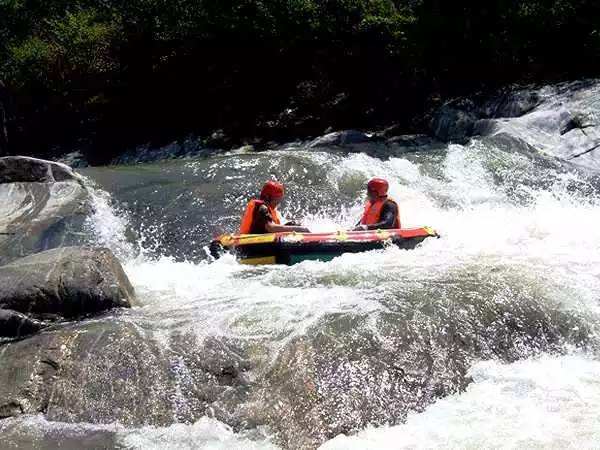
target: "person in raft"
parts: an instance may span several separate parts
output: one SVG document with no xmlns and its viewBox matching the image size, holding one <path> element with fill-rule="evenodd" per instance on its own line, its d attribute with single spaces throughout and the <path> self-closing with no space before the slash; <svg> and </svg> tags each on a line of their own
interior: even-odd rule
<svg viewBox="0 0 600 450">
<path fill-rule="evenodd" d="M 282 232 L 310 232 L 307 228 L 297 225 L 293 223 L 281 224 L 281 217 L 277 209 L 284 196 L 284 185 L 275 181 L 269 181 L 264 184 L 260 194 L 260 199 L 254 199 L 250 200 L 247 206 L 240 225 L 239 234 L 260 234 Z"/>
<path fill-rule="evenodd" d="M 385 180 L 380 178 L 374 178 L 368 182 L 367 189 L 367 201 L 362 218 L 354 229 L 354 231 L 361 231 L 381 229 L 397 229 L 401 228 L 399 209 L 398 204 L 388 196 L 389 183 Z"/>
</svg>

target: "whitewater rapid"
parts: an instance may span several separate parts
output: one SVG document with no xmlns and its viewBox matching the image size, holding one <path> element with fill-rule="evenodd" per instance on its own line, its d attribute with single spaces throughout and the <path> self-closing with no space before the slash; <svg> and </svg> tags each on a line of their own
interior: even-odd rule
<svg viewBox="0 0 600 450">
<path fill-rule="evenodd" d="M 452 145 L 446 151 L 431 155 L 417 154 L 383 160 L 360 153 L 340 154 L 311 151 L 270 153 L 269 164 L 283 166 L 288 180 L 307 173 L 301 167 L 306 162 L 326 169 L 326 179 L 312 179 L 310 189 L 325 185 L 325 191 L 344 193 L 346 201 L 338 205 L 329 198 L 320 212 L 312 199 L 292 198 L 283 208 L 284 215 L 302 218 L 312 230 L 324 231 L 350 227 L 361 212 L 361 189 L 368 177 L 383 176 L 391 182 L 391 195 L 400 202 L 403 226 L 433 225 L 443 238 L 426 242 L 413 252 L 390 249 L 362 254 L 347 254 L 328 263 L 309 261 L 290 267 L 241 267 L 232 257 L 192 262 L 171 256 L 148 255 L 142 240 L 133 245 L 124 238 L 129 222 L 123 209 L 116 211 L 105 193 L 97 198 L 98 207 L 91 223 L 101 243 L 113 248 L 125 261 L 125 268 L 143 304 L 137 320 L 150 324 L 166 344 L 173 329 L 205 337 L 216 336 L 260 341 L 266 358 L 272 361 L 289 340 L 305 334 L 325 316 L 347 312 L 364 315 L 377 332 L 377 315 L 411 307 L 397 303 L 403 295 L 423 299 L 457 317 L 482 303 L 491 303 L 492 313 L 525 301 L 542 303 L 547 311 L 574 316 L 571 330 L 561 331 L 564 336 L 577 336 L 581 346 L 566 338 L 554 347 L 557 352 L 539 354 L 535 343 L 523 342 L 516 362 L 474 361 L 468 373 L 474 379 L 465 391 L 439 400 L 421 412 L 410 413 L 405 424 L 370 428 L 350 437 L 341 435 L 324 444 L 323 449 L 354 448 L 593 448 L 599 437 L 600 390 L 598 352 L 598 319 L 600 315 L 600 206 L 594 181 L 569 166 L 541 165 L 539 161 L 521 153 L 505 154 L 475 142 L 466 146 Z M 214 419 L 205 418 L 194 424 L 177 424 L 164 429 L 118 430 L 119 441 L 127 448 L 263 448 L 275 446 L 267 429 L 263 437 L 249 441 Z M 184 163 L 198 177 L 208 177 L 224 161 Z M 232 155 L 230 163 L 240 171 L 238 178 L 264 164 Z M 235 224 L 243 195 L 229 200 L 227 220 Z M 190 244 L 201 245 L 200 237 Z M 156 226 L 141 232 L 155 232 Z"/>
<path fill-rule="evenodd" d="M 600 89 L 593 86 L 541 89 L 539 106 L 521 117 L 496 119 L 494 134 L 475 138 L 465 145 L 451 144 L 413 150 L 389 144 L 370 143 L 358 148 L 315 148 L 300 144 L 265 152 L 232 152 L 149 164 L 83 169 L 95 209 L 85 225 L 95 244 L 108 247 L 121 259 L 142 306 L 104 320 L 132 326 L 148 344 L 148 354 L 167 369 L 162 379 L 146 379 L 152 390 L 167 390 L 168 424 L 125 425 L 120 423 L 54 422 L 39 416 L 0 420 L 0 435 L 6 448 L 73 448 L 190 449 L 261 448 L 385 449 L 446 448 L 598 448 L 600 430 L 600 176 L 583 163 L 597 161 L 593 152 L 575 161 L 558 159 L 595 143 L 597 126 L 560 133 L 565 123 L 581 115 L 595 123 Z M 268 177 L 284 181 L 288 193 L 281 213 L 288 219 L 300 220 L 314 232 L 351 228 L 361 214 L 366 181 L 375 176 L 389 179 L 391 196 L 400 204 L 403 227 L 430 225 L 441 235 L 410 251 L 392 248 L 359 254 L 346 254 L 330 262 L 308 261 L 292 266 L 244 267 L 230 255 L 213 262 L 205 248 L 215 234 L 235 231 L 244 206 Z"/>
</svg>

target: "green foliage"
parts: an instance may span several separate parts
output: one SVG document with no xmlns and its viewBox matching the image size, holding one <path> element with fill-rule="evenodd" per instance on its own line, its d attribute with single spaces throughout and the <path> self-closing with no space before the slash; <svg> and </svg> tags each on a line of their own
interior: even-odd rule
<svg viewBox="0 0 600 450">
<path fill-rule="evenodd" d="M 64 16 L 49 18 L 44 21 L 45 27 L 36 35 L 27 36 L 21 40 L 15 40 L 8 47 L 5 71 L 9 81 L 22 88 L 29 86 L 44 86 L 50 89 L 63 88 L 77 79 L 90 77 L 116 69 L 117 64 L 111 57 L 111 44 L 118 33 L 114 24 L 100 21 L 95 10 L 90 10 L 67 11 Z"/>
<path fill-rule="evenodd" d="M 48 21 L 48 33 L 58 52 L 57 56 L 62 62 L 64 73 L 105 73 L 116 68 L 115 62 L 111 58 L 111 45 L 118 33 L 116 24 L 102 21 L 95 10 L 80 10 L 74 13 L 67 12 L 64 17 Z"/>
<path fill-rule="evenodd" d="M 17 45 L 13 45 L 9 47 L 9 58 L 6 69 L 10 81 L 22 86 L 29 80 L 34 80 L 45 85 L 48 85 L 48 72 L 49 66 L 53 63 L 55 50 L 51 45 L 36 36 L 30 36 Z"/>
<path fill-rule="evenodd" d="M 488 85 L 554 74 L 594 75 L 599 67 L 600 51 L 600 3 L 596 0 L 454 0 L 106 0 L 0 0 L 0 80 L 4 80 L 15 98 L 17 128 L 26 130 L 31 122 L 58 129 L 92 118 L 110 132 L 124 121 L 132 122 L 130 128 L 138 140 L 163 129 L 173 133 L 204 131 L 229 125 L 240 128 L 240 133 L 254 133 L 260 118 L 274 117 L 290 105 L 314 118 L 312 127 L 357 126 L 397 118 L 399 103 L 413 112 L 430 94 L 451 94 Z M 164 110 L 170 111 L 168 118 L 161 117 Z"/>
</svg>

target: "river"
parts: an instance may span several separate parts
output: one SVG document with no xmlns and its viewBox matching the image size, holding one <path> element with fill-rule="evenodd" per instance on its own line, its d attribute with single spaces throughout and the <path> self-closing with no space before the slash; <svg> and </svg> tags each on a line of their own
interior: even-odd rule
<svg viewBox="0 0 600 450">
<path fill-rule="evenodd" d="M 270 151 L 198 155 L 192 159 L 80 170 L 94 191 L 95 213 L 87 223 L 98 244 L 109 246 L 120 258 L 142 304 L 126 317 L 170 355 L 171 370 L 179 386 L 171 396 L 172 424 L 136 426 L 116 423 L 52 422 L 38 416 L 7 420 L 0 424 L 0 435 L 9 448 L 26 445 L 42 448 L 112 447 L 117 448 L 322 448 L 326 449 L 501 448 L 594 448 L 600 440 L 600 187 L 598 173 L 523 146 L 508 147 L 491 138 L 475 138 L 465 145 L 453 144 L 413 150 L 373 143 L 357 149 L 313 148 L 299 144 Z M 285 183 L 288 192 L 281 211 L 286 218 L 300 220 L 314 232 L 350 228 L 360 215 L 366 181 L 373 176 L 388 178 L 392 197 L 400 203 L 403 227 L 431 225 L 442 237 L 428 240 L 415 250 L 388 249 L 339 257 L 330 262 L 307 261 L 294 266 L 243 267 L 230 256 L 211 262 L 204 248 L 214 235 L 235 230 L 246 201 L 256 193 L 264 180 L 274 177 Z M 200 382 L 187 358 L 200 347 L 199 342 L 221 342 L 245 364 L 243 390 L 202 408 L 191 393 Z M 504 124 L 518 134 L 523 118 L 505 119 Z M 541 148 L 551 148 L 554 137 L 536 133 Z"/>
</svg>

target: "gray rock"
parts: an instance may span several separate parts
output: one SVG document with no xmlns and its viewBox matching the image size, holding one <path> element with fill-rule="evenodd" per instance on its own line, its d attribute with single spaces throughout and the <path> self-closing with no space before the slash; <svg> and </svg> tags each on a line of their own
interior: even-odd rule
<svg viewBox="0 0 600 450">
<path fill-rule="evenodd" d="M 295 339 L 282 351 L 272 370 L 267 376 L 267 381 L 257 403 L 265 404 L 262 420 L 271 424 L 284 447 L 296 449 L 313 448 L 341 433 L 348 434 L 359 431 L 369 424 L 399 423 L 405 420 L 409 411 L 419 411 L 439 397 L 458 391 L 470 382 L 466 376 L 469 361 L 456 357 L 462 353 L 465 344 L 456 335 L 432 336 L 430 341 L 419 336 L 409 323 L 398 322 L 397 318 L 391 318 L 386 326 L 379 328 L 381 335 L 364 325 L 369 322 L 365 316 L 345 314 L 333 315 L 320 325 L 317 333 Z"/>
<path fill-rule="evenodd" d="M 527 88 L 520 88 L 508 90 L 496 96 L 485 105 L 486 116 L 492 118 L 513 118 L 522 116 L 531 111 L 541 104 L 542 99 L 538 91 L 532 87 Z"/>
<path fill-rule="evenodd" d="M 475 122 L 473 129 L 473 135 L 482 136 L 487 136 L 492 135 L 498 131 L 498 125 L 496 121 L 492 119 L 480 119 Z"/>
<path fill-rule="evenodd" d="M 494 268 L 469 280 L 474 270 L 467 267 L 448 278 L 460 280 L 460 285 L 433 285 L 422 288 L 412 286 L 401 288 L 383 302 L 385 310 L 370 314 L 344 313 L 330 314 L 313 325 L 304 335 L 293 338 L 283 347 L 261 384 L 252 394 L 250 400 L 257 405 L 255 422 L 268 424 L 284 448 L 296 449 L 313 448 L 341 433 L 347 434 L 357 432 L 367 426 L 402 423 L 410 412 L 419 412 L 440 398 L 463 390 L 470 382 L 468 371 L 474 361 L 493 359 L 510 362 L 542 352 L 557 351 L 567 342 L 577 347 L 597 348 L 592 339 L 597 326 L 576 313 L 558 310 L 517 269 L 506 279 L 506 273 L 497 276 Z M 481 301 L 481 297 L 492 299 L 499 279 L 510 281 L 515 293 L 514 299 L 508 302 L 504 299 Z M 482 294 L 465 297 L 464 282 L 477 284 Z M 457 314 L 457 307 L 465 313 Z"/>
<path fill-rule="evenodd" d="M 371 141 L 372 137 L 360 131 L 354 130 L 345 130 L 343 131 L 333 132 L 320 137 L 312 141 L 308 146 L 309 148 L 313 148 L 333 146 L 348 146 L 350 145 L 366 143 Z"/>
<path fill-rule="evenodd" d="M 576 130 L 584 130 L 587 128 L 591 128 L 595 126 L 594 119 L 591 114 L 578 111 L 569 111 L 568 114 L 560 118 L 562 119 L 559 125 L 560 129 L 559 131 L 561 136 L 563 136 L 571 131 Z"/>
<path fill-rule="evenodd" d="M 235 408 L 246 398 L 249 383 L 245 374 L 247 364 L 240 356 L 244 350 L 226 342 L 210 339 L 201 343 L 196 336 L 186 334 L 159 339 L 153 335 L 152 331 L 132 322 L 126 310 L 119 315 L 48 330 L 21 341 L 7 343 L 0 347 L 0 418 L 30 414 L 44 413 L 47 420 L 72 423 L 83 422 L 94 424 L 102 424 L 118 422 L 126 426 L 168 426 L 175 422 L 193 423 L 204 416 L 209 415 L 239 428 L 243 427 L 241 415 Z"/>
<path fill-rule="evenodd" d="M 15 259 L 56 247 L 85 244 L 88 238 L 84 231 L 84 224 L 91 210 L 89 191 L 80 183 L 76 181 L 51 182 L 16 182 L 0 184 L 0 265 L 5 264 Z M 47 170 L 43 175 L 48 176 Z M 53 167 L 49 164 L 46 168 Z"/>
<path fill-rule="evenodd" d="M 81 168 L 88 167 L 89 164 L 84 155 L 81 151 L 74 151 L 63 155 L 55 161 L 64 164 L 72 168 Z"/>
<path fill-rule="evenodd" d="M 71 168 L 61 163 L 48 161 L 35 158 L 20 156 L 8 156 L 0 158 L 0 183 L 31 182 L 49 183 L 59 181 L 81 181 L 81 177 L 74 172 Z"/>
<path fill-rule="evenodd" d="M 391 144 L 408 149 L 411 149 L 415 151 L 424 149 L 426 147 L 434 147 L 441 143 L 428 135 L 418 134 L 415 135 L 400 135 L 392 137 L 386 140 L 386 143 L 391 145 Z"/>
<path fill-rule="evenodd" d="M 516 118 L 495 120 L 493 134 L 508 134 L 534 148 L 538 153 L 567 161 L 574 165 L 594 170 L 600 170 L 600 83 L 597 79 L 584 82 L 564 83 L 537 88 L 535 95 L 540 101 L 534 108 Z"/>
<path fill-rule="evenodd" d="M 34 320 L 23 314 L 12 310 L 0 309 L 0 337 L 15 337 L 17 338 L 29 335 L 39 331 L 46 326 L 42 321 Z"/>
<path fill-rule="evenodd" d="M 168 386 L 169 366 L 154 343 L 148 342 L 143 334 L 136 326 L 120 321 L 105 321 L 89 322 L 42 333 L 21 341 L 8 343 L 0 347 L 0 418 L 25 414 L 47 413 L 48 420 L 71 422 L 107 423 L 118 421 L 124 424 L 170 424 L 173 419 L 169 397 L 170 391 L 162 386 Z"/>
<path fill-rule="evenodd" d="M 99 249 L 72 247 L 66 247 L 31 255 L 0 267 L 0 279 L 4 280 L 0 288 L 0 309 L 8 309 L 23 313 L 35 318 L 42 318 L 48 315 L 55 315 L 64 318 L 72 318 L 99 312 L 115 307 L 130 307 L 135 301 L 134 290 L 116 257 L 107 249 Z"/>
<path fill-rule="evenodd" d="M 442 106 L 434 115 L 430 123 L 430 128 L 434 137 L 445 142 L 465 143 L 473 134 L 475 124 L 479 118 L 474 103 L 469 100 L 461 99 L 463 100 L 450 102 Z"/>
</svg>

